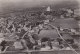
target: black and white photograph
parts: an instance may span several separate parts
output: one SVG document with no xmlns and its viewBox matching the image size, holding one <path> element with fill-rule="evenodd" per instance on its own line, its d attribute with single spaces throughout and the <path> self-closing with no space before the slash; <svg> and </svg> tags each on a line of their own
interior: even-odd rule
<svg viewBox="0 0 80 54">
<path fill-rule="evenodd" d="M 80 54 L 80 0 L 0 0 L 0 54 Z"/>
</svg>

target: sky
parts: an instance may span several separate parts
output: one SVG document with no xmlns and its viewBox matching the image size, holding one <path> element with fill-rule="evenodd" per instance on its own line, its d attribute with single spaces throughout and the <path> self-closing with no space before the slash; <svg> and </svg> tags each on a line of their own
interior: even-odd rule
<svg viewBox="0 0 80 54">
<path fill-rule="evenodd" d="M 67 1 L 74 2 L 72 1 L 76 2 L 77 1 L 79 4 L 80 2 L 79 0 L 4 0 L 0 0 L 0 12 L 3 11 L 13 9 L 17 9 L 24 8 L 33 7 L 37 7 L 41 6 L 40 7 L 45 5 L 48 4 L 46 5 L 50 4 L 48 5 L 52 4 L 55 5 L 59 3 L 65 1 Z"/>
</svg>

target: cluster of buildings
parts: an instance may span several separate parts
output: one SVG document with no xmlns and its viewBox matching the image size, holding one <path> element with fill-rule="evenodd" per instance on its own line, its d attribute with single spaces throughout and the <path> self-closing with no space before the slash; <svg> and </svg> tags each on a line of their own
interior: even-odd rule
<svg viewBox="0 0 80 54">
<path fill-rule="evenodd" d="M 65 9 L 65 8 L 58 10 L 54 11 L 49 7 L 46 9 L 46 11 L 38 11 L 38 12 L 36 11 L 25 12 L 23 11 L 22 13 L 18 12 L 17 13 L 12 13 L 3 18 L 6 19 L 6 21 L 8 21 L 8 23 L 10 23 L 6 26 L 4 23 L 4 22 L 3 23 L 1 22 L 1 24 L 0 24 L 1 26 L 5 27 L 3 28 L 4 31 L 1 31 L 1 33 L 6 33 L 7 31 L 4 28 L 6 28 L 9 24 L 13 26 L 10 27 L 10 31 L 8 32 L 9 36 L 10 34 L 13 34 L 13 36 L 10 36 L 14 38 L 15 37 L 15 39 L 18 37 L 15 37 L 14 32 L 16 34 L 16 31 L 20 32 L 20 33 L 17 33 L 17 35 L 20 35 L 19 37 L 23 36 L 28 31 L 28 32 L 30 31 L 31 33 L 28 34 L 30 38 L 31 37 L 31 35 L 33 33 L 37 34 L 37 36 L 38 36 L 37 38 L 35 37 L 36 35 L 33 37 L 37 39 L 39 37 L 39 41 L 41 41 L 41 39 L 43 39 L 43 46 L 42 47 L 44 48 L 47 49 L 47 48 L 45 48 L 46 41 L 49 42 L 49 44 L 50 44 L 50 42 L 52 40 L 53 43 L 53 46 L 55 45 L 55 43 L 57 43 L 57 42 L 60 44 L 62 43 L 63 45 L 65 45 L 65 43 L 64 44 L 61 42 L 59 43 L 59 41 L 58 40 L 60 40 L 60 41 L 66 41 L 67 43 L 66 45 L 68 45 L 69 44 L 69 46 L 68 47 L 70 47 L 71 46 L 73 49 L 80 49 L 80 27 L 79 27 L 80 25 L 79 25 L 79 20 L 76 19 L 76 17 L 79 17 L 79 16 L 77 16 L 75 17 L 76 14 L 75 13 L 74 9 Z M 17 27 L 17 26 L 20 26 L 20 28 Z M 37 40 L 38 44 L 40 43 Z M 21 30 L 22 28 L 24 31 Z M 9 41 L 11 40 L 8 38 Z M 34 30 L 37 30 L 34 32 Z M 26 37 L 25 38 L 28 36 L 25 35 Z M 10 18 L 11 20 L 9 21 Z M 6 32 L 4 32 L 5 30 Z M 51 45 L 49 45 L 51 47 Z M 52 47 L 55 48 L 55 47 Z M 44 49 L 41 49 L 44 50 Z M 7 18 L 9 18 L 7 19 Z M 1 21 L 3 21 L 1 20 Z M 27 24 L 25 25 L 25 24 Z M 9 33 L 11 33 L 9 34 Z M 57 39 L 59 39 L 57 40 Z M 77 46 L 75 47 L 75 46 Z M 56 49 L 58 49 L 56 48 Z M 7 23 L 6 23 L 7 24 Z M 11 24 L 10 24 L 11 23 Z M 14 28 L 14 29 L 13 28 Z M 18 28 L 18 29 L 17 28 Z M 13 29 L 13 30 L 12 29 Z M 17 30 L 16 29 L 17 29 Z M 19 29 L 20 29 L 20 30 Z M 7 36 L 8 37 L 8 36 Z M 14 37 L 13 37 L 14 36 Z M 47 38 L 48 38 L 48 39 Z M 57 40 L 57 41 L 56 40 Z M 45 43 L 44 43 L 45 42 Z M 58 44 L 57 44 L 58 45 Z M 64 46 L 65 47 L 65 46 Z"/>
</svg>

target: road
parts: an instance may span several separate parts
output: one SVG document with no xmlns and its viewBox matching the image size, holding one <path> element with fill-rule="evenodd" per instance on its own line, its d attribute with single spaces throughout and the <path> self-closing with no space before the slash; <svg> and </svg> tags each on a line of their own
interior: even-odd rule
<svg viewBox="0 0 80 54">
<path fill-rule="evenodd" d="M 74 49 L 73 49 L 71 45 L 67 43 L 63 37 L 61 35 L 57 27 L 54 26 L 50 24 L 47 24 L 53 27 L 55 29 L 56 29 L 57 32 L 61 39 L 65 42 L 66 42 L 66 43 L 72 50 L 74 52 L 77 54 L 80 54 Z"/>
</svg>

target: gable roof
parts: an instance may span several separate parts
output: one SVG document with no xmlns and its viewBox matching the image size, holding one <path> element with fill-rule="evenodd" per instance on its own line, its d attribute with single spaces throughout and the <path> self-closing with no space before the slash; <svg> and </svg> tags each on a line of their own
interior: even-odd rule
<svg viewBox="0 0 80 54">
<path fill-rule="evenodd" d="M 55 39 L 59 37 L 57 32 L 54 28 L 54 30 L 42 30 L 39 35 L 40 38 L 46 37 L 53 38 Z"/>
</svg>

